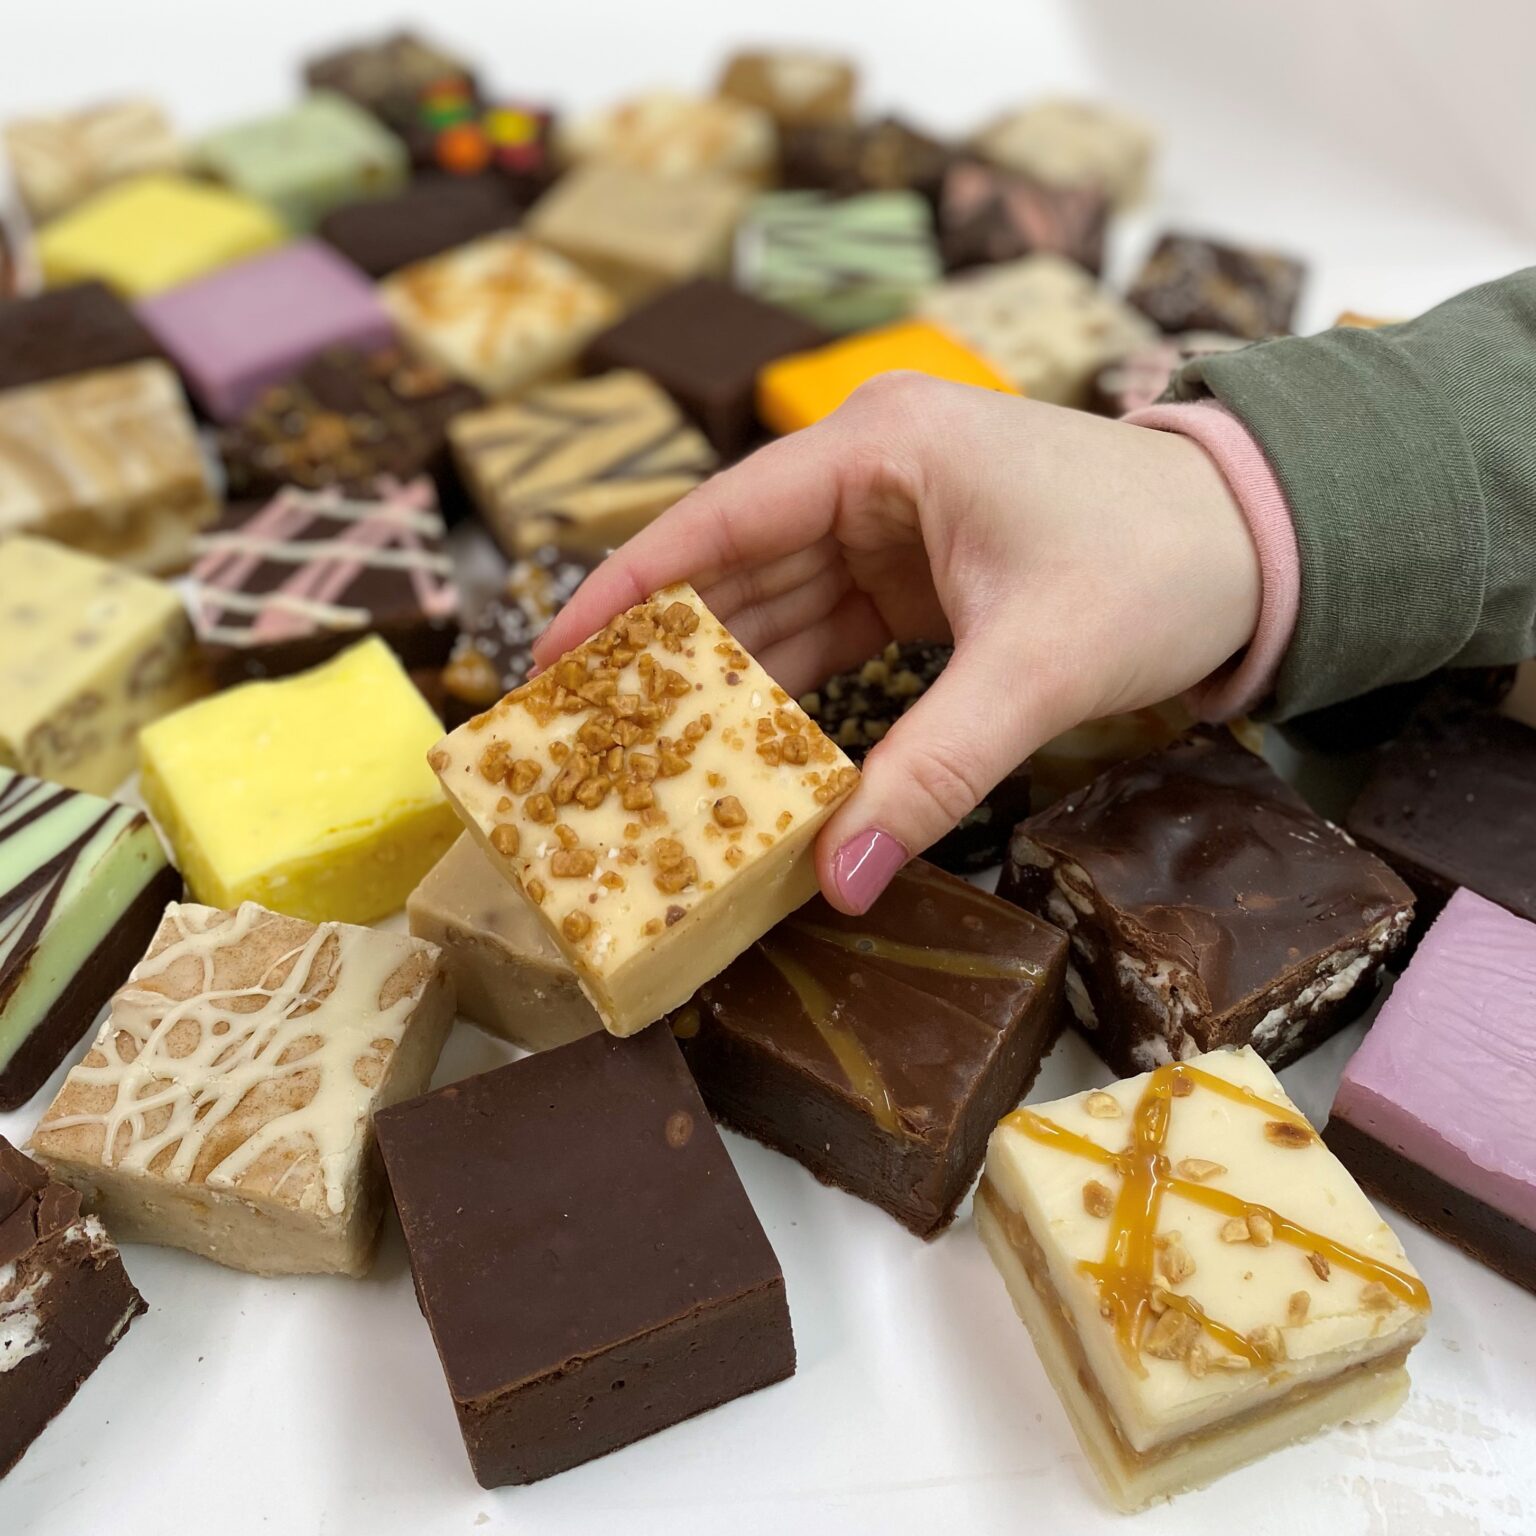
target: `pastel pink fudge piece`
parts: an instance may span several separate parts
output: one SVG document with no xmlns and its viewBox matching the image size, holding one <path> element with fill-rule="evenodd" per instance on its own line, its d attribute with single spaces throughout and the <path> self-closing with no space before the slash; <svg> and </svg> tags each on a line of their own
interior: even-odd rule
<svg viewBox="0 0 1536 1536">
<path fill-rule="evenodd" d="M 1425 937 L 1343 1075 L 1331 1113 L 1414 1164 L 1524 1226 L 1536 1229 L 1536 984 L 1536 926 L 1464 888 L 1456 891 Z"/>
<path fill-rule="evenodd" d="M 240 418 L 270 386 L 289 379 L 317 354 L 337 345 L 371 351 L 394 343 L 396 330 L 363 272 L 318 241 L 301 240 L 143 301 L 137 311 L 180 371 L 207 416 L 226 423 Z"/>
</svg>

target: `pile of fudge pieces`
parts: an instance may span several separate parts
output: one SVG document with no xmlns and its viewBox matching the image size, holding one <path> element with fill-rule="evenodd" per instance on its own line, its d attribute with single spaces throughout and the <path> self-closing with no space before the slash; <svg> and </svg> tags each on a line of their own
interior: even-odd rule
<svg viewBox="0 0 1536 1536">
<path fill-rule="evenodd" d="M 974 1219 L 1109 1496 L 1134 1509 L 1340 1420 L 1380 1417 L 1401 1402 L 1429 1298 L 1364 1189 L 1535 1289 L 1536 733 L 1499 707 L 1502 680 L 1428 686 L 1315 723 L 1314 738 L 1383 739 L 1347 833 L 1320 816 L 1256 755 L 1256 732 L 1195 730 L 1176 704 L 1085 726 L 1048 745 L 857 919 L 817 898 L 811 846 L 870 751 L 946 666 L 943 644 L 898 644 L 797 701 L 785 694 L 685 585 L 654 594 L 530 681 L 531 643 L 598 560 L 723 465 L 830 412 L 863 380 L 897 367 L 1116 414 L 1156 397 L 1181 358 L 1281 335 L 1292 325 L 1302 268 L 1286 257 L 1168 233 L 1122 298 L 1099 281 L 1108 221 L 1145 191 L 1153 142 L 1142 125 L 1095 104 L 1038 101 L 953 142 L 857 111 L 853 66 L 820 54 L 741 52 L 708 95 L 657 91 L 576 120 L 490 91 L 467 63 L 405 34 L 312 60 L 298 104 L 187 143 L 154 103 L 129 101 L 3 127 L 12 194 L 0 272 L 0 510 L 0 1110 L 40 1102 L 25 1152 L 0 1141 L 0 1474 L 11 1467 L 144 1309 L 113 1240 L 165 1244 L 256 1274 L 364 1274 L 392 1201 L 475 1476 L 488 1487 L 548 1477 L 795 1371 L 786 1281 L 715 1128 L 743 1131 L 929 1239 L 946 1229 L 983 1166 Z M 1321 1138 L 1273 1075 L 1368 1007 L 1389 967 L 1405 969 L 1352 1062 Z M 1019 1108 L 1061 1029 L 1077 1029 L 1103 1059 L 1106 1087 Z M 426 1091 L 455 1017 L 526 1051 L 485 1075 Z M 495 555 L 496 590 L 470 602 L 464 549 Z M 1002 863 L 997 894 L 958 877 Z M 405 907 L 410 931 L 367 927 Z"/>
</svg>

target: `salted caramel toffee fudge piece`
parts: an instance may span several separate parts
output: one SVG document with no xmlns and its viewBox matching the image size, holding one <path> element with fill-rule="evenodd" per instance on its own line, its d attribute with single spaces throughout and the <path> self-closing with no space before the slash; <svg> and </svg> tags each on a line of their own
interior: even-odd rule
<svg viewBox="0 0 1536 1536">
<path fill-rule="evenodd" d="M 1269 1068 L 1247 1047 L 1208 1054 L 1094 1091 L 1013 1111 L 994 1131 L 976 1204 L 978 1229 L 1032 1338 L 1084 1450 L 1114 1504 L 1126 1511 L 1196 1486 L 1334 1424 L 1387 1418 L 1402 1403 L 1409 1386 L 1404 1360 L 1428 1324 L 1429 1296 L 1393 1232 L 1288 1098 Z"/>
<path fill-rule="evenodd" d="M 441 741 L 428 757 L 460 815 L 502 870 L 534 902 L 610 1032 L 631 1034 L 675 1007 L 816 889 L 811 848 L 816 832 L 858 779 L 851 762 L 737 643 L 688 586 L 679 583 L 631 609 L 539 676 Z"/>
<path fill-rule="evenodd" d="M 233 912 L 187 903 L 169 906 L 147 953 L 118 992 L 90 1053 L 70 1073 L 28 1148 L 57 1176 L 75 1187 L 120 1238 L 183 1248 L 234 1268 L 265 1274 L 364 1273 L 370 1264 L 385 1196 L 371 1129 L 374 1111 L 425 1089 L 453 1017 L 454 994 L 435 946 L 412 937 L 327 922 L 315 925 L 246 903 Z"/>
</svg>

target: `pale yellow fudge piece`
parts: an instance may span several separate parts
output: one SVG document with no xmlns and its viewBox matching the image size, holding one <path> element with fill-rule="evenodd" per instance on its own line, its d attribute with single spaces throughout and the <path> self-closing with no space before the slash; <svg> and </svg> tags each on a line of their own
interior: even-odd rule
<svg viewBox="0 0 1536 1536">
<path fill-rule="evenodd" d="M 721 97 L 701 97 L 666 89 L 649 91 L 598 113 L 563 124 L 559 131 L 559 148 L 568 160 L 605 162 L 660 176 L 729 175 L 754 183 L 764 182 L 772 172 L 777 152 L 777 136 L 772 118 L 759 107 Z"/>
<path fill-rule="evenodd" d="M 119 991 L 90 1052 L 71 1072 L 34 1134 L 29 1151 L 83 1196 L 119 1239 L 172 1245 L 256 1274 L 364 1273 L 370 1264 L 386 1193 L 373 1145 L 373 1112 L 426 1089 L 454 1014 L 453 990 L 435 946 L 410 936 L 283 917 L 250 903 L 229 912 L 192 904 L 171 904 L 142 961 Z"/>
<path fill-rule="evenodd" d="M 509 883 L 467 832 L 416 888 L 407 903 L 410 932 L 441 947 L 444 965 L 455 985 L 460 1015 L 525 1050 L 536 1051 L 563 1044 L 601 1028 L 601 1022 L 540 917 L 519 890 Z"/>
<path fill-rule="evenodd" d="M 46 540 L 18 536 L 0 541 L 0 764 L 77 790 L 110 795 L 135 770 L 138 734 L 145 725 L 193 700 L 205 688 L 189 621 L 173 588 Z"/>
<path fill-rule="evenodd" d="M 386 643 L 375 635 L 305 674 L 238 686 L 167 717 L 141 735 L 141 785 L 145 801 L 169 840 L 192 894 L 211 905 L 232 908 L 247 900 L 310 921 L 371 922 L 394 911 L 458 835 L 458 825 L 423 757 L 442 728 Z"/>
<path fill-rule="evenodd" d="M 1089 1457 L 1117 1506 L 1128 1510 L 1191 1487 L 1335 1423 L 1383 1418 L 1399 1406 L 1408 1389 L 1405 1356 L 1427 1327 L 1429 1296 L 1396 1236 L 1286 1095 L 1271 1070 L 1251 1048 L 1211 1053 L 1049 1104 L 1026 1106 L 1004 1119 L 992 1136 L 976 1209 L 979 1229 Z"/>
<path fill-rule="evenodd" d="M 746 653 L 687 585 L 675 585 L 613 620 L 603 631 L 439 743 L 429 757 L 465 823 L 541 914 L 609 1031 L 630 1035 L 680 1003 L 816 890 L 812 845 L 816 832 L 859 777 L 849 760 Z"/>
</svg>

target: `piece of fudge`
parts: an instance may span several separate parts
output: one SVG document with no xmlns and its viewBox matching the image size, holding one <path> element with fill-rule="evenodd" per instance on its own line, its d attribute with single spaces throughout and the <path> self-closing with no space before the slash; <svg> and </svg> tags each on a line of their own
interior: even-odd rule
<svg viewBox="0 0 1536 1536">
<path fill-rule="evenodd" d="M 372 1117 L 378 1109 L 425 1090 L 454 1014 L 454 994 L 436 947 L 414 937 L 329 922 L 316 925 L 245 902 L 231 912 L 185 902 L 169 906 L 147 951 L 116 995 L 92 1049 L 70 1073 L 33 1135 L 29 1149 L 123 1239 L 179 1247 L 234 1268 L 262 1274 L 364 1274 L 370 1265 L 386 1196 L 374 1151 Z M 155 1111 L 143 1109 L 152 1086 Z"/>
<path fill-rule="evenodd" d="M 335 487 L 358 492 L 384 474 L 402 482 L 430 472 L 443 492 L 453 481 L 446 429 L 449 419 L 484 402 L 480 392 L 439 366 L 413 358 L 398 346 L 365 353 L 343 348 L 322 353 L 293 378 L 266 391 L 239 422 L 220 430 L 217 445 L 231 498 L 266 498 L 290 486 L 314 490 Z"/>
<path fill-rule="evenodd" d="M 688 586 L 679 583 L 620 615 L 584 644 L 439 743 L 429 758 L 461 816 L 504 874 L 533 901 L 610 1031 L 629 1035 L 680 1004 L 771 926 L 809 898 L 817 885 L 811 848 L 817 831 L 858 780 L 857 770 L 731 636 Z"/>
<path fill-rule="evenodd" d="M 507 394 L 569 369 L 589 339 L 614 319 L 620 309 L 617 298 L 562 257 L 518 235 L 507 233 L 486 236 L 395 272 L 380 285 L 379 294 L 407 342 L 418 354 L 491 395 Z"/>
<path fill-rule="evenodd" d="M 730 264 L 733 237 L 750 201 L 744 186 L 724 176 L 664 176 L 605 162 L 596 162 L 574 169 L 534 206 L 525 223 L 528 233 L 572 261 L 631 305 L 671 286 L 702 275 L 724 276 Z"/>
<path fill-rule="evenodd" d="M 1289 256 L 1172 233 L 1162 236 L 1131 285 L 1127 300 L 1154 321 L 1163 332 L 1211 331 L 1255 341 L 1290 331 L 1305 275 L 1305 265 Z"/>
<path fill-rule="evenodd" d="M 1074 945 L 1066 988 L 1079 1028 L 1104 1061 L 1122 1076 L 1223 1046 L 1250 1045 L 1274 1067 L 1299 1057 L 1359 1013 L 1371 999 L 1385 961 L 1404 942 L 1413 912 L 1412 894 L 1388 867 L 1315 813 L 1258 757 L 1224 733 L 1200 732 L 1152 754 L 1121 764 L 1015 829 L 998 892 L 1066 929 Z"/>
<path fill-rule="evenodd" d="M 0 765 L 85 792 L 111 794 L 135 769 L 137 733 L 148 723 L 194 699 L 205 687 L 183 603 L 171 587 L 46 540 L 15 536 L 0 540 Z"/>
<path fill-rule="evenodd" d="M 1057 255 L 1040 254 L 963 273 L 930 289 L 916 306 L 919 316 L 951 331 L 992 359 L 1026 396 L 1051 403 L 1078 406 L 1086 403 L 1094 376 L 1107 363 L 1152 342 L 1157 333 L 1142 315 L 1100 286 L 1080 266 Z"/>
<path fill-rule="evenodd" d="M 0 168 L 0 302 L 30 294 L 38 285 L 30 228 L 9 188 L 2 165 Z M 5 353 L 0 348 L 0 359 Z"/>
<path fill-rule="evenodd" d="M 1010 394 L 1019 392 L 987 356 L 939 327 L 922 321 L 905 321 L 843 338 L 808 352 L 783 357 L 768 364 L 758 375 L 757 414 L 772 432 L 784 434 L 809 426 L 835 411 L 859 386 L 891 370 L 904 370 Z"/>
<path fill-rule="evenodd" d="M 412 892 L 406 905 L 411 933 L 440 947 L 444 965 L 454 984 L 460 1015 L 526 1051 L 546 1050 L 602 1028 L 601 1022 L 567 962 L 529 901 L 493 865 L 467 831 Z"/>
<path fill-rule="evenodd" d="M 542 386 L 519 398 L 458 417 L 448 427 L 458 467 L 489 529 L 508 554 L 517 557 L 552 541 L 592 555 L 618 546 L 705 479 L 719 464 L 713 449 L 661 388 L 637 371 L 618 371 L 591 378 Z"/>
<path fill-rule="evenodd" d="M 802 1162 L 817 1178 L 875 1204 L 919 1236 L 932 1237 L 948 1225 L 979 1168 L 995 1120 L 1024 1097 L 1061 1025 L 1067 940 L 1057 929 L 919 860 L 906 866 L 864 917 L 845 917 L 818 896 L 767 933 L 669 1019 L 710 1111 L 721 1121 Z"/>
<path fill-rule="evenodd" d="M 1071 260 L 1097 276 L 1102 271 L 1109 206 L 1107 195 L 1095 185 L 1058 186 L 971 159 L 955 162 L 944 177 L 937 215 L 940 247 L 946 268 L 951 271 L 1012 260 L 1038 253 L 1056 254 Z"/>
<path fill-rule="evenodd" d="M 292 378 L 312 358 L 332 347 L 368 352 L 395 344 L 395 327 L 365 275 L 319 241 L 303 240 L 231 266 L 141 303 L 138 313 L 182 375 L 204 412 L 218 422 L 231 423 L 243 416 L 269 388 Z"/>
<path fill-rule="evenodd" d="M 44 1169 L 0 1137 L 0 1479 L 10 1472 L 50 1422 L 63 1410 L 132 1324 L 148 1308 L 123 1269 L 119 1252 L 96 1216 L 82 1216 L 77 1191 L 52 1180 Z"/>
<path fill-rule="evenodd" d="M 1145 194 L 1155 143 L 1152 133 L 1142 122 L 1117 110 L 1093 103 L 1066 99 L 1046 99 L 1001 115 L 975 134 L 971 145 L 984 159 L 1052 185 L 1069 187 L 1088 185 L 1101 189 L 1118 209 L 1139 201 Z"/>
<path fill-rule="evenodd" d="M 52 287 L 93 279 L 102 280 L 127 297 L 142 298 L 191 281 L 222 266 L 257 254 L 281 243 L 287 234 L 279 218 L 263 205 L 220 186 L 169 173 L 137 177 L 98 192 L 39 232 L 37 249 L 45 280 Z"/>
<path fill-rule="evenodd" d="M 1098 371 L 1091 384 L 1087 406 L 1095 412 L 1117 418 L 1154 404 L 1166 391 L 1175 372 L 1193 358 L 1239 349 L 1247 344 L 1246 339 L 1205 331 L 1194 331 L 1161 338 L 1109 362 Z"/>
<path fill-rule="evenodd" d="M 818 190 L 844 196 L 868 192 L 913 192 L 935 206 L 947 171 L 956 158 L 954 149 L 898 118 L 889 116 L 865 123 L 829 123 L 786 126 L 781 135 L 780 161 L 783 185 L 790 188 Z"/>
<path fill-rule="evenodd" d="M 599 1033 L 447 1087 L 379 1114 L 378 1134 L 424 1317 L 436 1343 L 474 1475 L 486 1487 L 532 1482 L 556 1474 L 793 1374 L 795 1354 L 782 1272 L 670 1033 L 656 1029 L 637 1039 L 617 1040 Z"/>
<path fill-rule="evenodd" d="M 780 128 L 812 124 L 849 122 L 853 115 L 858 78 L 854 63 L 838 55 L 798 48 L 743 49 L 732 54 L 724 64 L 716 89 L 718 95 L 766 112 Z"/>
<path fill-rule="evenodd" d="M 195 534 L 215 516 L 215 503 L 192 419 L 176 377 L 163 361 L 148 360 L 0 392 L 0 539 L 15 533 L 37 534 L 145 572 L 171 572 L 186 566 Z"/>
<path fill-rule="evenodd" d="M 465 79 L 447 79 L 427 88 L 419 98 L 415 122 L 405 136 L 418 166 L 456 178 L 475 178 L 495 187 L 522 207 L 536 200 L 559 175 L 555 141 L 556 116 L 548 107 L 515 101 L 485 102 Z"/>
<path fill-rule="evenodd" d="M 355 498 L 337 490 L 306 491 L 290 487 L 265 504 L 235 504 L 199 542 L 186 596 L 197 637 L 217 686 L 299 672 L 331 657 L 368 631 L 383 637 L 408 669 L 428 669 L 445 664 L 457 632 L 458 594 L 444 541 L 445 530 L 431 482 L 423 478 L 404 485 L 383 479 Z"/>
<path fill-rule="evenodd" d="M 247 683 L 172 714 L 141 734 L 141 788 L 146 804 L 166 834 L 193 896 L 209 905 L 232 908 L 250 900 L 297 918 L 368 923 L 393 912 L 458 835 L 458 826 L 423 758 L 442 728 L 383 638 L 372 636 L 321 665 L 291 677 Z"/>
<path fill-rule="evenodd" d="M 838 199 L 812 190 L 765 194 L 753 204 L 739 231 L 735 274 L 739 285 L 763 300 L 794 311 L 830 332 L 858 331 L 892 321 L 908 313 L 942 271 L 929 207 L 916 193 L 902 191 L 872 192 Z"/>
<path fill-rule="evenodd" d="M 0 767 L 0 1111 L 17 1109 L 38 1090 L 70 1050 L 147 945 L 166 903 L 181 896 L 181 878 L 169 867 L 156 834 L 142 812 Z"/>
<path fill-rule="evenodd" d="M 415 180 L 397 194 L 348 203 L 329 212 L 317 225 L 318 236 L 365 273 L 376 279 L 475 239 L 513 227 L 520 219 L 520 206 L 494 177 L 444 177 Z"/>
<path fill-rule="evenodd" d="M 180 170 L 185 150 L 160 105 L 148 100 L 123 100 L 54 116 L 17 119 L 8 123 L 0 135 L 20 197 L 32 219 L 40 223 L 54 219 L 103 187 L 143 174 Z"/>
<path fill-rule="evenodd" d="M 460 83 L 473 95 L 475 91 L 474 72 L 469 64 L 451 52 L 417 34 L 405 30 L 351 44 L 305 62 L 304 80 L 311 90 L 339 93 L 372 113 L 394 131 L 407 138 L 414 124 L 417 104 L 423 92 L 446 81 Z"/>
<path fill-rule="evenodd" d="M 1056 1102 L 1025 1107 L 1007 1116 L 993 1134 L 975 1207 L 978 1228 L 1086 1453 L 1114 1505 L 1126 1512 L 1205 1483 L 1257 1458 L 1344 1421 L 1366 1422 L 1390 1416 L 1407 1394 L 1406 1355 L 1426 1330 L 1430 1298 L 1399 1241 L 1251 1048 L 1207 1054 Z"/>
<path fill-rule="evenodd" d="M 772 172 L 777 148 L 773 121 L 766 112 L 736 100 L 691 95 L 666 89 L 650 91 L 602 111 L 561 125 L 559 150 L 570 163 L 604 162 L 657 176 L 719 175 L 753 183 L 765 182 Z"/>
<path fill-rule="evenodd" d="M 937 680 L 953 654 L 953 646 L 926 642 L 892 643 L 860 667 L 835 675 L 799 699 L 801 706 L 859 768 L 869 752 Z M 924 851 L 925 860 L 956 873 L 977 873 L 1003 861 L 1013 827 L 1031 812 L 1031 774 L 1028 760 L 1004 777 L 957 826 Z"/>
<path fill-rule="evenodd" d="M 799 316 L 709 277 L 666 290 L 630 313 L 590 342 L 582 360 L 585 370 L 635 369 L 653 378 L 684 408 L 722 455 L 736 458 L 762 433 L 755 412 L 756 377 L 762 368 L 777 358 L 821 346 L 831 339 L 826 332 Z"/>
<path fill-rule="evenodd" d="M 158 343 L 128 305 L 101 282 L 89 281 L 26 297 L 0 301 L 0 391 L 118 366 L 161 356 Z"/>
</svg>

